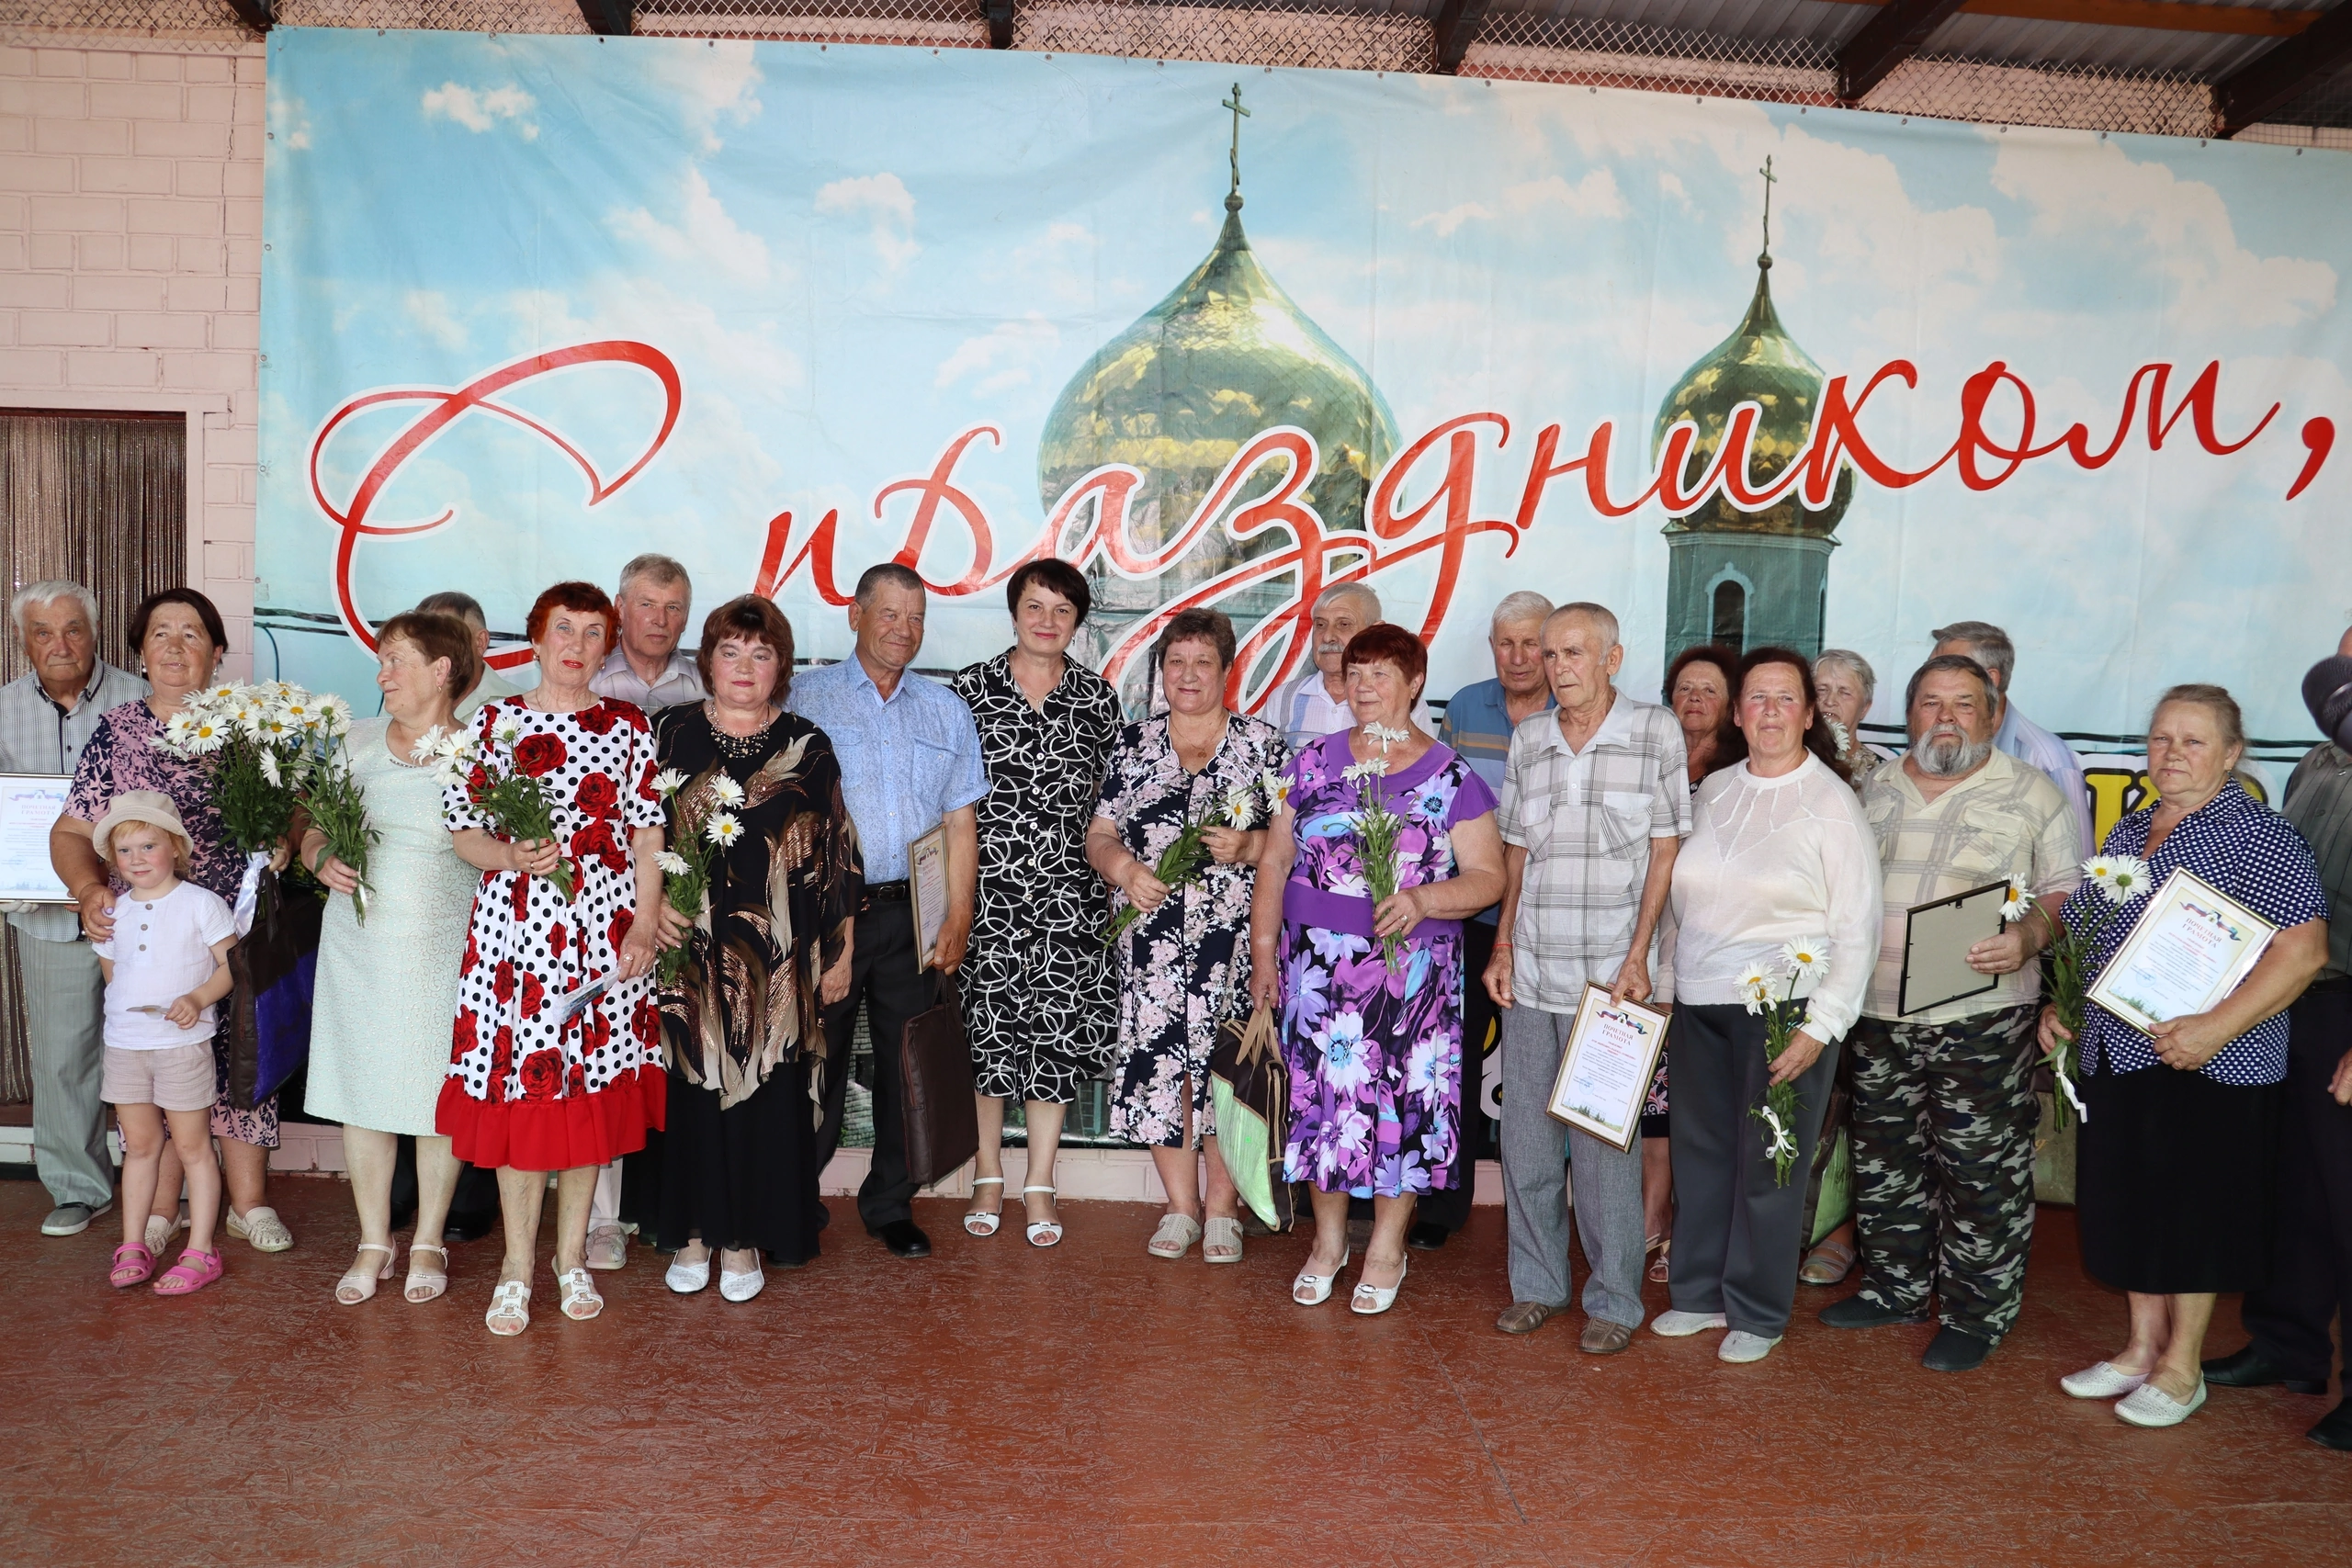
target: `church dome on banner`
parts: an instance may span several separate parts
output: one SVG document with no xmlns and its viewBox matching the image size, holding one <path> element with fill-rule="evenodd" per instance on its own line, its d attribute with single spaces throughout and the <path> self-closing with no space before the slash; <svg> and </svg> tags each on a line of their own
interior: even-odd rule
<svg viewBox="0 0 2352 1568">
<path fill-rule="evenodd" d="M 1751 512 L 1738 509 L 1720 492 L 1664 528 L 1670 548 L 1666 659 L 1694 644 L 1715 642 L 1737 649 L 1772 644 L 1792 646 L 1810 659 L 1821 647 L 1828 558 L 1837 542 L 1832 536 L 1853 499 L 1854 473 L 1842 464 L 1828 504 L 1817 511 L 1804 506 L 1793 490 L 1772 506 Z M 1769 241 L 1770 160 L 1766 160 L 1765 247 L 1758 257 L 1758 276 L 1747 310 L 1735 331 L 1686 371 L 1661 404 L 1653 429 L 1651 457 L 1655 463 L 1673 425 L 1689 419 L 1697 433 L 1680 479 L 1693 486 L 1713 462 L 1734 409 L 1752 400 L 1760 414 L 1749 452 L 1749 482 L 1759 488 L 1782 474 L 1806 446 L 1825 378 L 1822 368 L 1783 328 L 1771 296 Z"/>
<path fill-rule="evenodd" d="M 1236 87 L 1235 168 L 1224 224 L 1210 252 L 1166 298 L 1096 351 L 1060 392 L 1046 422 L 1037 457 L 1041 502 L 1049 513 L 1076 480 L 1105 463 L 1130 464 L 1145 476 L 1129 502 L 1128 527 L 1138 547 L 1149 549 L 1180 532 L 1233 456 L 1248 441 L 1271 426 L 1296 425 L 1316 437 L 1319 470 L 1305 496 L 1331 530 L 1358 530 L 1371 483 L 1399 444 L 1394 416 L 1364 369 L 1296 304 L 1260 263 L 1243 229 L 1238 164 L 1239 97 Z M 1235 564 L 1244 552 L 1220 528 L 1206 535 L 1155 583 L 1102 579 L 1095 602 L 1108 621 L 1100 637 Z M 1280 539 L 1253 540 L 1249 554 L 1282 547 Z M 1253 604 L 1227 604 L 1246 628 Z M 1256 590 L 1277 604 L 1284 592 L 1277 583 Z M 1269 479 L 1249 484 L 1244 496 L 1263 493 Z"/>
</svg>

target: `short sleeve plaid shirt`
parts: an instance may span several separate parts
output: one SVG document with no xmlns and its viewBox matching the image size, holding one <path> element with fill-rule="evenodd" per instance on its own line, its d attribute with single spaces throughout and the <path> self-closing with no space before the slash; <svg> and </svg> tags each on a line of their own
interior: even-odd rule
<svg viewBox="0 0 2352 1568">
<path fill-rule="evenodd" d="M 1691 826 L 1686 751 L 1680 728 L 1667 709 L 1620 694 L 1581 753 L 1568 750 L 1555 711 L 1532 715 L 1515 728 L 1510 747 L 1498 820 L 1505 843 L 1528 851 L 1512 940 L 1515 949 L 1513 987 L 1521 1000 L 1547 1011 L 1574 1012 L 1588 983 L 1612 981 L 1629 949 L 1654 839 L 1687 835 Z M 1661 977 L 1659 999 L 1671 995 Z"/>
</svg>

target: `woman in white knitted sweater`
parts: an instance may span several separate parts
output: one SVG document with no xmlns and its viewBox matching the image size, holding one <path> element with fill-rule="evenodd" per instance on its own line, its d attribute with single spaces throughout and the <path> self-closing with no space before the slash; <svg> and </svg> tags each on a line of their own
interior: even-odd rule
<svg viewBox="0 0 2352 1568">
<path fill-rule="evenodd" d="M 1838 1043 L 1857 1017 L 1878 951 L 1882 878 L 1874 840 L 1821 716 L 1808 662 L 1789 649 L 1758 648 L 1742 659 L 1734 719 L 1748 741 L 1747 761 L 1708 776 L 1693 800 L 1693 829 L 1675 861 L 1676 1000 L 1668 1044 L 1674 1065 L 1673 1177 L 1678 1203 L 1670 1258 L 1671 1310 L 1652 1320 L 1655 1332 L 1673 1337 L 1728 1327 L 1718 1357 L 1731 1362 L 1760 1360 L 1782 1337 L 1794 1298 L 1805 1181 L 1834 1076 Z M 1775 1134 L 1757 1111 L 1775 1083 L 1792 1083 L 1797 1098 L 1789 1181 L 1781 1185 L 1769 1149 Z M 1750 1007 L 1750 987 L 1760 973 L 1775 1001 L 1793 994 L 1804 1006 L 1800 1024 L 1777 1059 L 1767 1061 L 1766 1016 Z M 1792 976 L 1792 952 L 1826 955 L 1826 968 Z"/>
</svg>

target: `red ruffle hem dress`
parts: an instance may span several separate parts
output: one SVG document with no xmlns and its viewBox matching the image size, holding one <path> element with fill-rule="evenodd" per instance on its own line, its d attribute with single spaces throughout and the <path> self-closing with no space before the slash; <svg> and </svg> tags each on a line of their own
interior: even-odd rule
<svg viewBox="0 0 2352 1568">
<path fill-rule="evenodd" d="M 539 713 L 516 695 L 481 707 L 477 736 L 487 751 L 493 726 L 511 719 L 522 726 L 514 751 L 518 767 L 539 779 L 552 808 L 557 840 L 575 864 L 575 897 L 567 902 L 553 881 L 513 872 L 485 873 L 475 897 L 461 972 L 449 1070 L 437 1103 L 436 1130 L 452 1138 L 456 1156 L 478 1167 L 548 1171 L 603 1165 L 644 1146 L 646 1130 L 662 1128 L 667 1100 L 652 976 L 618 982 L 566 1018 L 564 998 L 615 974 L 621 944 L 635 919 L 636 884 L 628 850 L 630 830 L 665 820 L 652 784 L 657 766 L 650 724 L 634 705 L 608 699 L 568 715 Z M 459 783 L 444 790 L 444 819 L 449 829 L 492 829 Z"/>
</svg>

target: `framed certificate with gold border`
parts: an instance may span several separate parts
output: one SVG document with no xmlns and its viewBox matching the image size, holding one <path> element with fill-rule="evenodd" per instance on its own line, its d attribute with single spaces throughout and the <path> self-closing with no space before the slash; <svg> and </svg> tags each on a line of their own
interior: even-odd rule
<svg viewBox="0 0 2352 1568">
<path fill-rule="evenodd" d="M 2144 1033 L 2161 1023 L 2210 1011 L 2234 989 L 2259 959 L 2279 929 L 2185 868 L 2178 868 L 2158 888 L 2089 992 L 2087 998 Z"/>
<path fill-rule="evenodd" d="M 944 923 L 949 899 L 947 838 L 944 823 L 913 840 L 910 847 L 909 886 L 917 947 L 919 971 L 932 967 L 935 962 L 938 939 Z"/>
<path fill-rule="evenodd" d="M 1609 987 L 1589 983 L 1580 1003 L 1546 1109 L 1554 1118 L 1627 1152 L 1639 1130 L 1639 1119 L 1667 1032 L 1668 1014 L 1634 1002 L 1611 1002 Z"/>
</svg>

